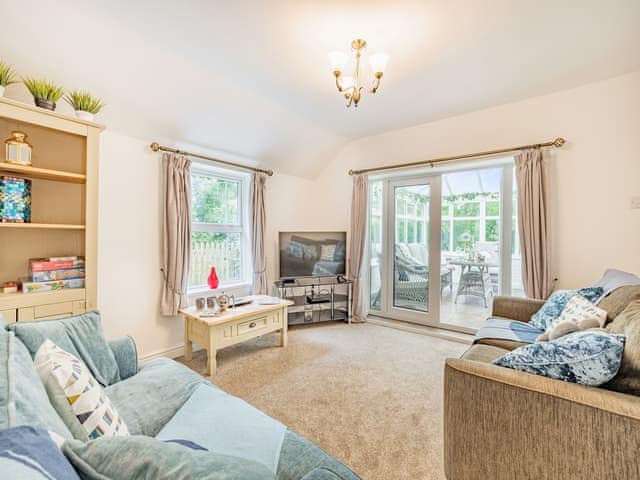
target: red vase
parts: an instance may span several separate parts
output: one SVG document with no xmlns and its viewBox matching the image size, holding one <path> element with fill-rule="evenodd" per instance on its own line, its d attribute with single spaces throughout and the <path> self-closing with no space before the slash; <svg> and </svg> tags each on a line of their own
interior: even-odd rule
<svg viewBox="0 0 640 480">
<path fill-rule="evenodd" d="M 208 286 L 212 289 L 217 289 L 219 285 L 219 279 L 217 275 L 216 268 L 213 266 L 208 277 Z"/>
</svg>

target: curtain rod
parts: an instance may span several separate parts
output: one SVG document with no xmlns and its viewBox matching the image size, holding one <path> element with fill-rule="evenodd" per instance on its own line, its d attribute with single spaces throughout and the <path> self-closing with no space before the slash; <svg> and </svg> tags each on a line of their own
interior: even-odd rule
<svg viewBox="0 0 640 480">
<path fill-rule="evenodd" d="M 234 167 L 248 170 L 260 173 L 264 173 L 269 176 L 273 176 L 273 170 L 269 169 L 267 170 L 258 168 L 235 163 L 207 156 L 201 154 L 193 153 L 158 144 L 157 142 L 153 142 L 150 146 L 151 150 L 155 152 L 160 151 L 164 151 L 207 160 L 226 165 Z"/>
<path fill-rule="evenodd" d="M 434 164 L 462 159 L 487 156 L 535 148 L 550 147 L 552 146 L 557 148 L 562 147 L 565 143 L 565 138 L 559 137 L 554 140 L 542 143 L 500 149 L 452 156 L 400 164 L 375 167 L 357 170 L 350 169 L 348 173 L 352 175 L 386 170 L 428 165 L 433 167 Z"/>
</svg>

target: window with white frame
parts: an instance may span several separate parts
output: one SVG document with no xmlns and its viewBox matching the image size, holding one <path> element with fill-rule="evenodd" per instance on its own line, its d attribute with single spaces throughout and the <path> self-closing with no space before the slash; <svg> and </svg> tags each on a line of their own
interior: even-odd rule
<svg viewBox="0 0 640 480">
<path fill-rule="evenodd" d="M 248 237 L 248 194 L 250 177 L 246 174 L 194 163 L 191 170 L 192 191 L 191 196 L 192 223 L 191 256 L 189 276 L 189 290 L 207 288 L 207 280 L 211 269 L 214 265 L 222 287 L 237 284 L 245 284 L 250 282 L 250 247 Z"/>
</svg>

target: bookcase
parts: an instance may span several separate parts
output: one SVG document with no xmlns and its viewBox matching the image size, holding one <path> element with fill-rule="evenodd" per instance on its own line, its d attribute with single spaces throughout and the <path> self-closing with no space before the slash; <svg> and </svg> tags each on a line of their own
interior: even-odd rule
<svg viewBox="0 0 640 480">
<path fill-rule="evenodd" d="M 0 293 L 0 312 L 7 322 L 37 320 L 65 316 L 97 308 L 97 256 L 99 136 L 104 127 L 100 125 L 0 97 L 0 175 L 31 179 L 32 183 L 31 223 L 0 223 L 0 283 L 28 276 L 28 259 L 33 258 L 82 254 L 85 258 L 85 288 L 31 293 Z M 4 140 L 11 137 L 11 132 L 17 130 L 27 134 L 27 141 L 33 146 L 32 167 L 5 163 L 5 151 Z"/>
</svg>

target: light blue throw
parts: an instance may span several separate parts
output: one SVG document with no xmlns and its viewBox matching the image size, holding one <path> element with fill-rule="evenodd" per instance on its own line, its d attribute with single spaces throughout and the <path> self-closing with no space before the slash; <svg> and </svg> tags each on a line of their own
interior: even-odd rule
<svg viewBox="0 0 640 480">
<path fill-rule="evenodd" d="M 274 473 L 276 472 L 286 427 L 243 401 L 209 385 L 204 384 L 199 386 L 191 397 L 159 433 L 156 438 L 160 440 L 169 440 L 178 438 L 192 441 L 215 453 L 239 457 L 254 461 L 266 466 Z"/>
</svg>

